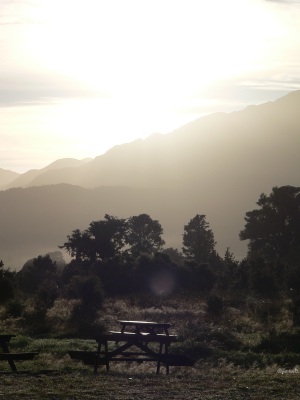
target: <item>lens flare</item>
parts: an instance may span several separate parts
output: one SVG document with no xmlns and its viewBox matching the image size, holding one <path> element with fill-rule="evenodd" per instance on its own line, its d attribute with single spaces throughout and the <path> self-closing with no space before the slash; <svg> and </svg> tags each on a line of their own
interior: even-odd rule
<svg viewBox="0 0 300 400">
<path fill-rule="evenodd" d="M 173 273 L 169 271 L 162 271 L 155 273 L 150 279 L 149 285 L 152 292 L 157 295 L 167 295 L 171 294 L 174 290 L 176 286 L 176 281 L 175 277 Z"/>
</svg>

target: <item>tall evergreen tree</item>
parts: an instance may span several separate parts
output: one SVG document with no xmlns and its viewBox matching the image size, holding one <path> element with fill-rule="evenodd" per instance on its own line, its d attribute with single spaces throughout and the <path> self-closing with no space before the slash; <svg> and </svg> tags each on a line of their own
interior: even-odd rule
<svg viewBox="0 0 300 400">
<path fill-rule="evenodd" d="M 209 229 L 209 224 L 206 220 L 206 216 L 197 214 L 194 218 L 192 218 L 188 224 L 184 226 L 183 243 L 182 251 L 187 261 L 193 261 L 199 265 L 205 263 L 209 263 L 212 256 L 216 255 L 215 248 L 216 243 L 214 240 L 214 235 L 211 229 Z"/>
<path fill-rule="evenodd" d="M 274 187 L 270 195 L 261 194 L 257 204 L 260 208 L 247 212 L 245 218 L 246 224 L 244 229 L 240 233 L 240 240 L 249 240 L 249 256 L 253 257 L 263 257 L 264 259 L 272 262 L 277 261 L 291 263 L 295 263 L 300 261 L 300 187 L 286 186 Z"/>
</svg>

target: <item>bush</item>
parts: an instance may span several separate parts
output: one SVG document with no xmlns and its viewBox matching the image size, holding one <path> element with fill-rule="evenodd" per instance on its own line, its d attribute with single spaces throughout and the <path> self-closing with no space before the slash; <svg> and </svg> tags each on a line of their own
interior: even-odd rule
<svg viewBox="0 0 300 400">
<path fill-rule="evenodd" d="M 212 315 L 213 316 L 218 317 L 222 314 L 224 307 L 223 299 L 216 295 L 213 295 L 209 296 L 206 302 L 206 305 L 208 314 Z"/>
<path fill-rule="evenodd" d="M 74 307 L 70 320 L 70 327 L 74 335 L 84 336 L 93 335 L 95 331 L 99 333 L 101 327 L 97 325 L 96 318 L 98 310 L 103 306 L 104 294 L 100 279 L 94 276 L 88 276 L 84 277 L 80 276 L 74 276 L 66 288 L 65 294 L 68 299 L 78 299 L 79 301 Z"/>
<path fill-rule="evenodd" d="M 206 344 L 195 341 L 189 340 L 187 340 L 177 345 L 172 349 L 172 353 L 182 355 L 188 356 L 194 360 L 198 360 L 202 358 L 206 358 L 210 357 L 213 353 L 213 350 Z"/>
<path fill-rule="evenodd" d="M 214 273 L 210 269 L 208 264 L 201 264 L 200 266 L 194 263 L 189 263 L 184 266 L 181 270 L 181 272 L 184 284 L 183 287 L 191 291 L 197 292 L 201 291 L 202 292 L 208 292 L 212 290 L 216 281 L 216 277 Z"/>
<path fill-rule="evenodd" d="M 14 297 L 14 287 L 12 281 L 8 278 L 4 277 L 0 277 L 0 303 L 4 303 Z"/>
<path fill-rule="evenodd" d="M 18 299 L 11 299 L 6 303 L 5 310 L 5 314 L 7 318 L 12 317 L 16 318 L 21 317 L 23 312 L 25 308 L 24 304 Z"/>
<path fill-rule="evenodd" d="M 282 332 L 278 333 L 274 332 L 270 332 L 268 336 L 263 337 L 260 343 L 256 347 L 255 345 L 254 351 L 259 352 L 267 352 L 271 353 L 276 354 L 283 352 L 291 352 L 300 353 L 300 330 L 297 330 L 293 332 Z"/>
</svg>

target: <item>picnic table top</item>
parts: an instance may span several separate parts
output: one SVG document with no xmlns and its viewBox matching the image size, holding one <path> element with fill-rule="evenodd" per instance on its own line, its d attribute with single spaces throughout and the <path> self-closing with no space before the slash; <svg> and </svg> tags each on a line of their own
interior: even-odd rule
<svg viewBox="0 0 300 400">
<path fill-rule="evenodd" d="M 121 325 L 132 326 L 138 326 L 153 327 L 157 327 L 168 328 L 172 325 L 169 323 L 159 323 L 151 321 L 142 321 L 122 320 L 118 320 L 118 321 Z"/>
<path fill-rule="evenodd" d="M 118 320 L 122 327 L 120 332 L 124 333 L 126 328 L 129 327 L 133 328 L 133 329 L 136 334 L 140 334 L 144 332 L 146 332 L 150 333 L 154 335 L 159 333 L 159 330 L 163 329 L 166 335 L 170 335 L 168 329 L 170 328 L 171 324 L 167 323 L 161 323 L 150 321 L 145 321 L 123 320 Z"/>
</svg>

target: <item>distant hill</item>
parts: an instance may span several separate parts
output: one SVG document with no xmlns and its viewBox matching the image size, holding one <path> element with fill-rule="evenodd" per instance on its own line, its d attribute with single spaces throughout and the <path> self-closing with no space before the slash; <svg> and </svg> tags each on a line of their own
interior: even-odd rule
<svg viewBox="0 0 300 400">
<path fill-rule="evenodd" d="M 253 209 L 261 192 L 269 193 L 273 186 L 289 185 L 300 186 L 300 159 L 299 155 L 300 135 L 300 91 L 296 91 L 273 102 L 248 107 L 244 110 L 231 113 L 218 113 L 203 117 L 165 135 L 155 134 L 146 139 L 115 147 L 103 155 L 84 163 L 62 168 L 46 168 L 22 183 L 22 175 L 10 185 L 34 188 L 16 192 L 12 191 L 0 192 L 0 204 L 7 206 L 7 192 L 10 192 L 12 205 L 18 201 L 13 199 L 18 196 L 20 210 L 16 211 L 20 221 L 27 218 L 28 227 L 21 225 L 25 235 L 26 229 L 34 230 L 22 207 L 22 197 L 34 192 L 41 194 L 32 198 L 30 215 L 32 219 L 40 218 L 44 209 L 48 216 L 44 223 L 44 230 L 39 234 L 39 227 L 35 226 L 36 244 L 47 251 L 57 250 L 43 245 L 45 235 L 51 236 L 54 243 L 61 243 L 63 230 L 67 234 L 73 229 L 87 226 L 91 218 L 102 218 L 106 212 L 121 217 L 128 217 L 145 211 L 160 221 L 164 229 L 167 246 L 181 247 L 183 227 L 196 213 L 205 214 L 214 232 L 219 251 L 223 254 L 228 245 L 239 259 L 246 254 L 246 244 L 239 241 L 238 234 L 243 229 L 245 212 Z M 12 213 L 4 226 L 16 228 L 17 219 Z M 44 192 L 36 192 L 39 186 L 43 187 L 54 205 L 48 206 Z M 78 185 L 76 189 L 67 185 L 60 185 L 56 187 L 44 186 L 60 184 Z M 7 248 L 0 245 L 0 257 L 4 258 L 2 250 Z M 28 250 L 29 238 L 23 248 Z M 69 217 L 69 222 L 65 222 L 65 212 Z"/>
<path fill-rule="evenodd" d="M 15 178 L 3 184 L 0 183 L 0 189 L 4 190 L 15 187 L 24 187 L 35 186 L 34 181 L 41 175 L 47 174 L 47 172 L 52 171 L 57 175 L 61 174 L 63 170 L 70 168 L 75 168 L 91 161 L 92 159 L 88 158 L 81 160 L 70 158 L 64 158 L 56 161 L 41 169 L 36 169 L 30 170 L 22 174 L 16 174 Z"/>
<path fill-rule="evenodd" d="M 17 173 L 9 170 L 5 170 L 0 168 L 0 189 L 6 185 L 7 185 L 16 179 L 20 174 Z"/>
</svg>

